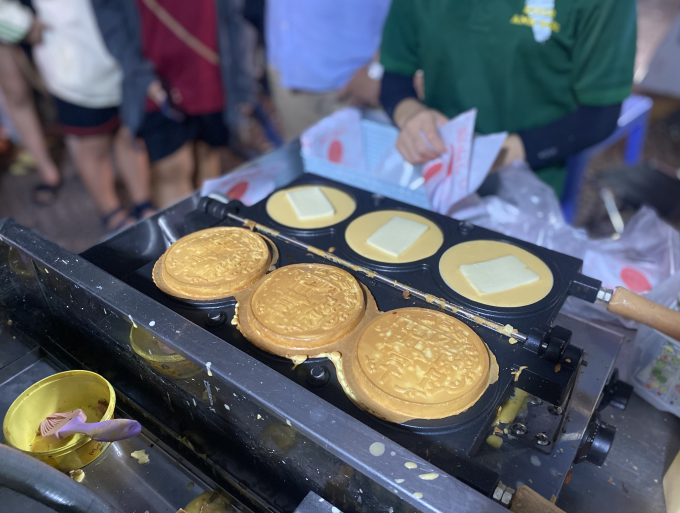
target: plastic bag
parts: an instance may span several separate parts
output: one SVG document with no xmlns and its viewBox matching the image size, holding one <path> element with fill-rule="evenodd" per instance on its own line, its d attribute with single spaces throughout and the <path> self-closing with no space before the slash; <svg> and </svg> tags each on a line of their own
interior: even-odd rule
<svg viewBox="0 0 680 513">
<path fill-rule="evenodd" d="M 468 220 L 474 224 L 582 259 L 584 263 L 583 273 L 601 281 L 606 286 L 612 288 L 620 285 L 644 295 L 677 271 L 680 264 L 680 234 L 660 219 L 650 207 L 643 207 L 628 223 L 620 239 L 590 239 L 584 229 L 575 228 L 566 223 L 562 215 L 560 204 L 552 189 L 538 178 L 525 164 L 507 167 L 499 172 L 500 187 L 497 195 L 483 198 L 475 197 L 469 199 L 465 208 L 453 212 L 453 218 Z M 563 312 L 588 320 L 634 328 L 638 324 L 606 311 L 605 306 L 588 303 L 577 298 L 569 297 L 563 308 Z"/>
<path fill-rule="evenodd" d="M 230 173 L 222 177 L 205 181 L 201 189 L 201 196 L 207 196 L 212 193 L 216 193 L 231 199 L 239 200 L 246 206 L 252 205 L 265 198 L 274 191 L 281 176 L 286 170 L 286 164 L 274 161 L 252 165 Z"/>
<path fill-rule="evenodd" d="M 498 154 L 507 135 L 503 133 L 481 136 L 474 134 L 476 109 L 463 113 L 439 128 L 440 134 L 448 150 L 445 154 L 423 166 L 413 166 L 405 162 L 395 146 L 399 131 L 392 126 L 362 118 L 362 113 L 354 108 L 346 108 L 322 120 L 303 133 L 301 153 L 305 164 L 305 170 L 351 185 L 404 202 L 445 214 L 457 203 L 471 194 L 482 184 Z"/>
<path fill-rule="evenodd" d="M 660 410 L 670 412 L 680 417 L 680 341 L 672 339 L 646 326 L 640 326 L 636 336 L 632 343 L 632 348 L 627 351 L 629 357 L 624 361 L 617 361 L 622 372 L 621 377 L 633 385 L 638 394 Z M 680 289 L 680 273 L 676 273 L 659 285 L 648 295 L 649 299 L 668 307 L 680 310 L 678 305 Z M 626 376 L 624 369 L 629 371 Z"/>
<path fill-rule="evenodd" d="M 355 108 L 345 108 L 330 115 L 308 129 L 301 135 L 301 152 L 304 157 L 311 157 L 322 158 L 334 163 L 361 171 L 367 170 L 366 160 L 363 147 L 361 123 L 361 112 Z"/>
</svg>

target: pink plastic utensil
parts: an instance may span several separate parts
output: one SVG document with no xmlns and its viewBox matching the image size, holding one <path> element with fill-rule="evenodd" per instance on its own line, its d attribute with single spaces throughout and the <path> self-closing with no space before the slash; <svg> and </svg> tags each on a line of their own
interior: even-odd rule
<svg viewBox="0 0 680 513">
<path fill-rule="evenodd" d="M 141 432 L 142 427 L 140 423 L 136 421 L 128 419 L 116 419 L 95 423 L 86 423 L 86 416 L 82 410 L 78 409 L 70 412 L 55 413 L 47 417 L 40 425 L 40 431 L 43 437 L 54 436 L 59 440 L 76 433 L 84 434 L 97 441 L 111 442 L 126 439 L 135 436 Z"/>
<path fill-rule="evenodd" d="M 54 430 L 66 425 L 72 420 L 77 417 L 84 422 L 86 421 L 86 416 L 82 410 L 78 409 L 70 412 L 54 413 L 47 417 L 40 425 L 40 432 L 43 437 L 50 436 L 49 433 L 54 433 Z"/>
</svg>

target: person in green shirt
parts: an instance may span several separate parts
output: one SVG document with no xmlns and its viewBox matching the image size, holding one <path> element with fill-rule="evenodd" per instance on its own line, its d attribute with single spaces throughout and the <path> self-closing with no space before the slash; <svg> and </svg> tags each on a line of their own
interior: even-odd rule
<svg viewBox="0 0 680 513">
<path fill-rule="evenodd" d="M 636 44 L 636 0 L 393 0 L 384 29 L 380 60 L 385 69 L 380 100 L 401 131 L 397 147 L 407 161 L 416 164 L 427 162 L 446 151 L 435 127 L 472 108 L 478 108 L 476 131 L 483 134 L 506 131 L 510 134 L 494 167 L 499 168 L 516 160 L 524 160 L 560 195 L 565 177 L 564 162 L 570 156 L 605 139 L 614 131 L 623 101 L 631 92 Z M 412 77 L 420 70 L 424 72 L 424 97 L 419 101 Z"/>
</svg>

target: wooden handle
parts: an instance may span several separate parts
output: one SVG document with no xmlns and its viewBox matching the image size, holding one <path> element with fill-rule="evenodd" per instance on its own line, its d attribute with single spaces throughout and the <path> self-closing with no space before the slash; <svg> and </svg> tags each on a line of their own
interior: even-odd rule
<svg viewBox="0 0 680 513">
<path fill-rule="evenodd" d="M 614 292 L 607 308 L 611 312 L 636 321 L 646 325 L 676 340 L 680 340 L 680 312 L 672 310 L 640 296 L 622 287 L 617 287 Z"/>
<path fill-rule="evenodd" d="M 527 486 L 525 485 L 520 486 L 512 500 L 510 511 L 514 513 L 565 513 L 565 512 Z"/>
</svg>

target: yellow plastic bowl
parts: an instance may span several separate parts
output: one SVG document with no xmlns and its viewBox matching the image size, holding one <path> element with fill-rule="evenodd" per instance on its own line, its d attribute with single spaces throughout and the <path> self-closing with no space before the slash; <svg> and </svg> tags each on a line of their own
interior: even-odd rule
<svg viewBox="0 0 680 513">
<path fill-rule="evenodd" d="M 51 414 L 57 412 L 65 412 L 80 409 L 86 414 L 88 423 L 98 422 L 112 419 L 115 406 L 115 393 L 109 382 L 98 374 L 80 370 L 74 370 L 56 374 L 48 377 L 31 386 L 16 399 L 9 409 L 4 419 L 3 428 L 5 443 L 62 471 L 68 471 L 81 468 L 94 460 L 102 453 L 109 443 L 96 441 L 84 435 L 75 434 L 51 444 L 40 435 L 39 424 Z"/>
</svg>

